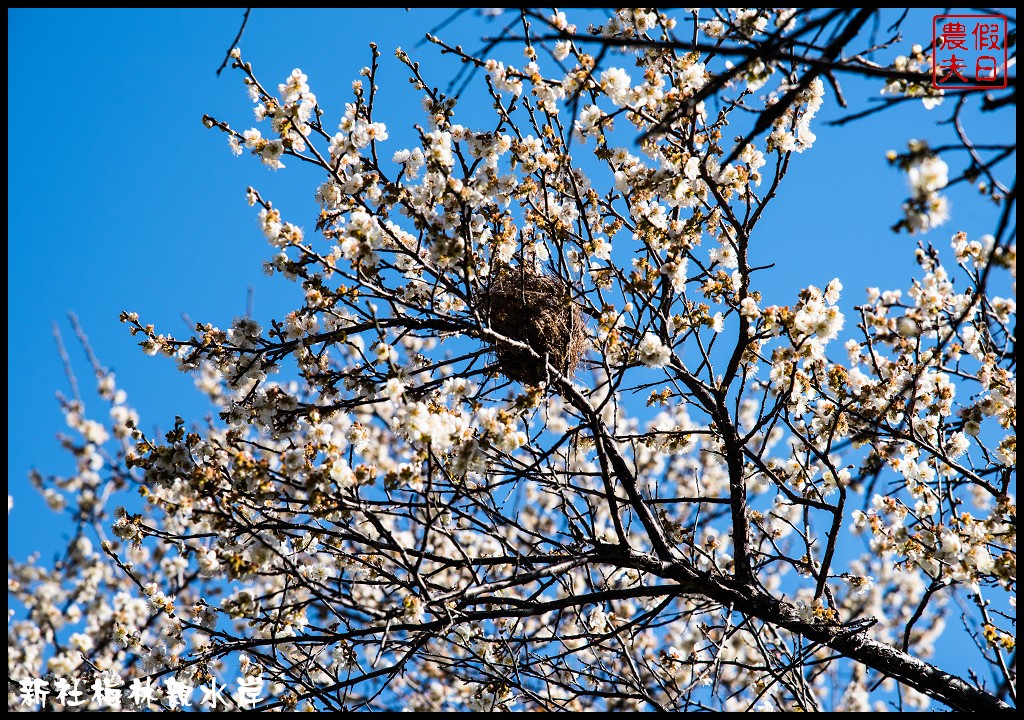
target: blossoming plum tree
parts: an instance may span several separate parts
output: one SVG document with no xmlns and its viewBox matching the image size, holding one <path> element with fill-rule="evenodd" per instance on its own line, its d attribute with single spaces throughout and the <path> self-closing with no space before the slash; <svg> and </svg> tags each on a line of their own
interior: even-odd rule
<svg viewBox="0 0 1024 720">
<path fill-rule="evenodd" d="M 425 108 L 414 147 L 396 147 L 375 108 L 378 48 L 339 117 L 298 68 L 276 88 L 264 84 L 237 48 L 230 55 L 255 104 L 256 127 L 243 129 L 209 116 L 203 122 L 272 168 L 320 173 L 316 219 L 287 218 L 254 187 L 247 192 L 272 251 L 264 270 L 302 289 L 296 309 L 265 327 L 246 316 L 224 329 L 200 322 L 190 337 L 164 335 L 132 311 L 121 316 L 146 353 L 174 358 L 219 409 L 215 423 L 149 436 L 100 362 L 93 365 L 111 420 L 97 423 L 74 398 L 64 402 L 78 472 L 67 478 L 33 478 L 54 507 L 71 513 L 77 530 L 55 566 L 10 561 L 9 590 L 26 611 L 9 625 L 9 705 L 20 706 L 30 677 L 106 677 L 122 705 L 176 706 L 181 697 L 162 688 L 143 701 L 134 689 L 143 680 L 200 686 L 238 676 L 263 683 L 263 708 L 463 710 L 740 709 L 863 710 L 887 706 L 1010 709 L 1015 703 L 1015 301 L 997 294 L 1015 272 L 1014 190 L 995 175 L 1011 148 L 912 145 L 889 159 L 908 173 L 912 191 L 896 229 L 914 233 L 933 229 L 949 215 L 942 189 L 952 182 L 975 181 L 995 202 L 993 234 L 976 240 L 954 231 L 951 252 L 919 245 L 919 276 L 906 292 L 871 290 L 852 319 L 839 310 L 841 282 L 807 287 L 787 306 L 765 304 L 749 250 L 795 156 L 813 148 L 813 117 L 846 73 L 876 79 L 889 102 L 965 103 L 978 95 L 935 92 L 921 48 L 882 67 L 857 54 L 875 10 L 701 11 L 675 17 L 629 8 L 582 32 L 562 13 L 520 12 L 501 38 L 525 48 L 525 65 L 478 56 L 431 36 L 439 51 L 459 58 L 492 111 L 464 126 L 458 96 L 441 92 L 407 52 L 396 52 Z M 973 651 L 977 672 L 960 677 L 930 663 L 949 635 Z M 953 180 L 943 154 L 970 158 Z M 964 629 L 945 630 L 955 605 Z"/>
</svg>

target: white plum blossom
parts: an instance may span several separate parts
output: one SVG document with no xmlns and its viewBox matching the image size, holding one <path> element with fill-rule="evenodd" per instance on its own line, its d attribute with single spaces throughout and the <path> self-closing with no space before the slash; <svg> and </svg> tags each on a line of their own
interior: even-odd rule
<svg viewBox="0 0 1024 720">
<path fill-rule="evenodd" d="M 647 367 L 656 368 L 665 366 L 671 360 L 671 349 L 663 344 L 658 336 L 653 333 L 646 333 L 638 346 L 639 358 L 640 362 Z"/>
</svg>

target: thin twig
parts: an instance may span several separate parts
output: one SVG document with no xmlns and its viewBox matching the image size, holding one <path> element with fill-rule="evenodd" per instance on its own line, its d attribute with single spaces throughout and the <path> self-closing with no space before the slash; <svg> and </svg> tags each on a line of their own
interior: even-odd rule
<svg viewBox="0 0 1024 720">
<path fill-rule="evenodd" d="M 231 59 L 231 52 L 237 47 L 246 26 L 247 21 L 252 8 L 246 8 L 240 28 L 227 52 L 223 62 L 216 72 L 218 77 L 226 66 L 227 66 Z"/>
</svg>

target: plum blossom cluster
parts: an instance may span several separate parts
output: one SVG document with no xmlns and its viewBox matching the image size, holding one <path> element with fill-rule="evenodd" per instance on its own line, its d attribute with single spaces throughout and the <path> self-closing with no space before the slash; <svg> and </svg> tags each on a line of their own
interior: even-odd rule
<svg viewBox="0 0 1024 720">
<path fill-rule="evenodd" d="M 933 70 L 933 54 L 926 52 L 920 44 L 914 44 L 908 55 L 897 55 L 892 64 L 892 70 L 902 74 L 919 73 L 922 77 L 916 80 L 903 77 L 894 77 L 887 80 L 881 91 L 882 96 L 920 97 L 924 107 L 929 110 L 939 106 L 943 101 L 944 90 L 936 87 L 930 80 Z"/>
<path fill-rule="evenodd" d="M 795 101 L 775 122 L 767 143 L 767 150 L 781 150 L 785 152 L 802 152 L 812 146 L 816 138 L 810 128 L 811 122 L 823 103 L 824 93 L 824 84 L 820 77 L 815 77 L 806 88 L 801 90 L 796 94 Z"/>
<path fill-rule="evenodd" d="M 901 167 L 907 174 L 912 196 L 903 204 L 904 218 L 896 225 L 896 229 L 906 229 L 909 233 L 926 232 L 945 222 L 949 216 L 949 202 L 947 197 L 938 193 L 949 184 L 948 165 L 930 149 L 927 143 L 914 140 L 909 143 L 908 152 L 901 155 L 891 150 L 888 155 L 889 161 Z"/>
</svg>

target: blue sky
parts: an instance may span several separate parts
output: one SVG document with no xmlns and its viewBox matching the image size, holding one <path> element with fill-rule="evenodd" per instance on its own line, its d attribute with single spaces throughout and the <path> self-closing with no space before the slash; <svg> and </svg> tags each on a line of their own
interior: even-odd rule
<svg viewBox="0 0 1024 720">
<path fill-rule="evenodd" d="M 101 362 L 115 372 L 147 431 L 170 427 L 176 414 L 197 422 L 209 409 L 187 376 L 179 375 L 169 361 L 144 356 L 117 317 L 122 310 L 136 311 L 161 332 L 188 334 L 183 316 L 223 327 L 245 311 L 248 288 L 253 287 L 255 316 L 265 322 L 297 306 L 297 288 L 265 279 L 259 266 L 270 254 L 244 194 L 252 184 L 290 219 L 311 231 L 316 211 L 312 193 L 320 178 L 294 160 L 275 174 L 248 156 L 233 157 L 221 132 L 206 130 L 199 120 L 205 112 L 241 130 L 256 124 L 238 72 L 215 74 L 242 20 L 242 10 L 9 10 L 9 217 L 8 484 L 16 505 L 8 520 L 11 553 L 21 558 L 33 550 L 55 551 L 63 531 L 25 479 L 30 468 L 58 474 L 73 470 L 55 435 L 65 427 L 53 393 L 70 391 L 52 336 L 52 323 L 59 323 L 90 409 L 103 410 L 92 393 L 91 372 L 65 318 L 75 312 Z M 865 287 L 906 288 L 914 272 L 913 251 L 918 239 L 890 232 L 907 192 L 905 176 L 885 163 L 887 149 L 903 150 L 911 137 L 941 143 L 950 132 L 933 124 L 948 108 L 928 113 L 916 102 L 847 127 L 830 129 L 825 123 L 839 114 L 830 92 L 814 129 L 819 139 L 812 150 L 794 159 L 775 206 L 766 216 L 752 245 L 755 264 L 777 263 L 776 269 L 761 275 L 766 304 L 794 302 L 799 288 L 840 277 L 844 285 L 844 310 L 863 300 Z M 459 67 L 430 46 L 415 48 L 424 33 L 446 19 L 450 10 L 253 10 L 240 47 L 266 86 L 275 87 L 295 66 L 304 70 L 330 121 L 340 117 L 360 67 L 369 63 L 369 41 L 377 42 L 382 53 L 378 118 L 388 123 L 396 149 L 403 147 L 419 105 L 393 52 L 398 45 L 409 51 L 442 86 Z M 992 229 L 992 213 L 975 194 L 962 187 L 951 191 L 952 220 L 925 238 L 943 249 L 957 229 L 975 238 Z M 500 25 L 468 13 L 438 34 L 475 51 Z M 843 85 L 853 110 L 864 109 L 882 85 L 853 79 Z M 971 132 L 990 122 L 1005 136 L 1015 134 L 1011 112 L 984 118 L 970 111 L 964 118 Z M 904 35 L 926 45 L 931 39 L 930 11 L 922 11 L 904 24 Z M 462 124 L 473 126 L 473 109 L 463 107 Z"/>
</svg>

